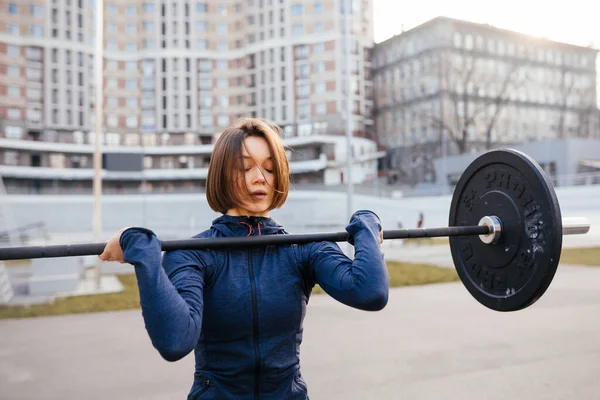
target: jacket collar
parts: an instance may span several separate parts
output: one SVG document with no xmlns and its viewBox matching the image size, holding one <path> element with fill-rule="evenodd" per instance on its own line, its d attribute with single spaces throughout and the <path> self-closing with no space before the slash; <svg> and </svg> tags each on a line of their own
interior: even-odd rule
<svg viewBox="0 0 600 400">
<path fill-rule="evenodd" d="M 277 221 L 270 217 L 238 216 L 232 216 L 224 214 L 212 221 L 212 228 L 218 231 L 224 236 L 245 236 L 258 235 L 281 234 L 285 233 L 283 226 L 278 223 Z"/>
</svg>

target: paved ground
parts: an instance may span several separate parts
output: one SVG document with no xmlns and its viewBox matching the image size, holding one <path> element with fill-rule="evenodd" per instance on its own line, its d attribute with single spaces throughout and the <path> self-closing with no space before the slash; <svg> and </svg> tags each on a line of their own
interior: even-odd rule
<svg viewBox="0 0 600 400">
<path fill-rule="evenodd" d="M 380 313 L 366 313 L 344 307 L 325 296 L 314 296 L 311 301 L 305 327 L 305 341 L 302 348 L 303 370 L 313 399 L 488 399 L 597 399 L 600 391 L 600 319 L 594 317 L 600 314 L 600 268 L 565 267 L 560 269 L 548 292 L 540 301 L 524 311 L 509 314 L 493 312 L 478 305 L 459 283 L 396 289 L 392 290 L 388 307 Z M 184 399 L 190 385 L 193 365 L 191 356 L 177 363 L 168 363 L 160 359 L 149 343 L 139 311 L 120 312 L 21 320 L 0 320 L 0 399 L 20 400 L 25 399 Z"/>
</svg>

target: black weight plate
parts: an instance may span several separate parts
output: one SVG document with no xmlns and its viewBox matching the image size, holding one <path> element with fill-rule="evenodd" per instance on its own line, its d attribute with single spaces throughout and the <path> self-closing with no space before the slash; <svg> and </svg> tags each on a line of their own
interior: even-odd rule
<svg viewBox="0 0 600 400">
<path fill-rule="evenodd" d="M 562 245 L 562 219 L 558 201 L 552 184 L 543 170 L 533 159 L 521 152 L 510 149 L 488 151 L 480 156 L 469 165 L 457 183 L 453 196 L 450 209 L 449 226 L 477 225 L 483 216 L 498 216 L 502 222 L 503 233 L 497 244 L 485 244 L 476 236 L 449 237 L 451 252 L 458 275 L 469 292 L 483 305 L 496 311 L 515 311 L 528 307 L 542 296 L 552 281 L 558 266 Z"/>
</svg>

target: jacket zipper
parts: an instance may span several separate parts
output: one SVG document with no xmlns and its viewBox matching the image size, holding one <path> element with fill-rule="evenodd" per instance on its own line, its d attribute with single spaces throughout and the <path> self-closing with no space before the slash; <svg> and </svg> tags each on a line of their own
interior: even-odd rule
<svg viewBox="0 0 600 400">
<path fill-rule="evenodd" d="M 251 292 L 253 312 L 253 335 L 255 358 L 255 370 L 254 393 L 254 399 L 259 399 L 260 366 L 259 346 L 258 337 L 259 332 L 258 325 L 258 314 L 256 292 L 256 288 L 254 274 L 254 270 L 252 260 L 252 249 L 248 249 L 249 272 L 251 288 Z"/>
</svg>

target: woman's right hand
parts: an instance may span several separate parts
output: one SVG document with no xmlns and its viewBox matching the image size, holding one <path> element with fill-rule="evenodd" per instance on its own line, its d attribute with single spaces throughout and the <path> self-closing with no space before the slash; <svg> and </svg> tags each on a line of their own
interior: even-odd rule
<svg viewBox="0 0 600 400">
<path fill-rule="evenodd" d="M 122 233 L 130 227 L 126 227 L 119 230 L 111 239 L 106 241 L 106 245 L 103 252 L 99 256 L 100 259 L 104 261 L 116 261 L 120 263 L 126 263 L 123 259 L 123 253 L 122 249 L 120 245 L 120 238 Z"/>
</svg>

